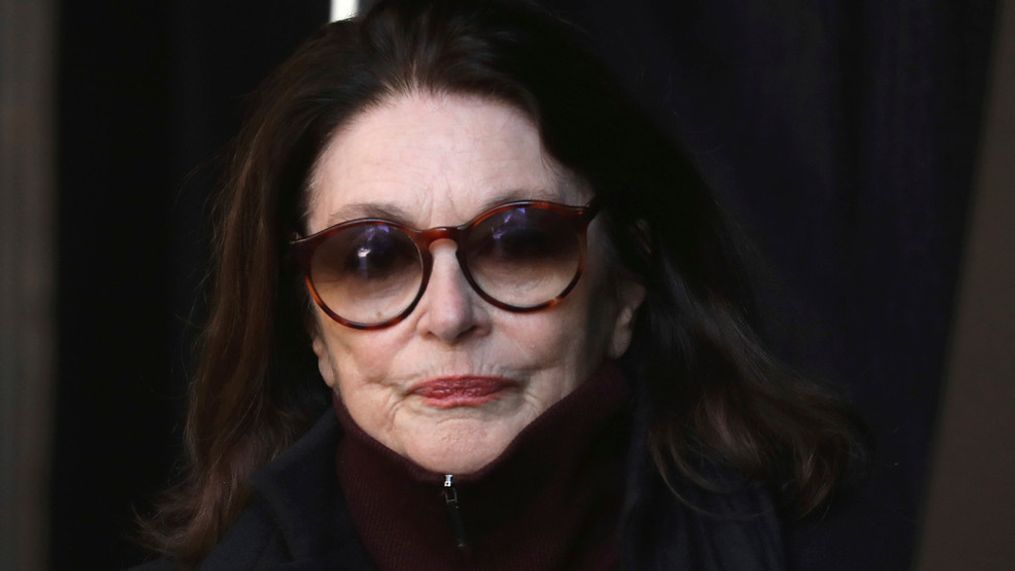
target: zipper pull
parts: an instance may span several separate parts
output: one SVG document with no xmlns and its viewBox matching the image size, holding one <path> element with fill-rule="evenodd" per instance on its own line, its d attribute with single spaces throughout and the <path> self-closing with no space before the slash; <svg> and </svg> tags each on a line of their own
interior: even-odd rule
<svg viewBox="0 0 1015 571">
<path fill-rule="evenodd" d="M 451 528 L 456 540 L 456 547 L 460 550 L 467 551 L 468 547 L 458 494 L 454 484 L 454 476 L 450 474 L 444 475 L 443 491 L 443 495 L 448 512 Z"/>
</svg>

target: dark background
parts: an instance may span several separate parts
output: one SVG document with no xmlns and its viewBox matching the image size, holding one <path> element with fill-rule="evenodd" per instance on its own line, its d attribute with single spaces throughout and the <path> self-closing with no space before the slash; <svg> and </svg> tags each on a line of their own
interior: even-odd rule
<svg viewBox="0 0 1015 571">
<path fill-rule="evenodd" d="M 951 327 L 994 35 L 994 1 L 774 0 L 747 3 L 724 0 L 590 2 L 546 1 L 588 29 L 619 76 L 661 123 L 686 142 L 725 205 L 753 236 L 776 278 L 761 291 L 772 322 L 769 335 L 776 350 L 798 368 L 844 386 L 879 440 L 871 481 L 819 525 L 799 532 L 810 544 L 841 557 L 842 569 L 908 569 L 923 512 L 929 453 Z M 144 512 L 165 481 L 180 449 L 182 408 L 192 347 L 204 312 L 201 287 L 208 257 L 209 199 L 217 183 L 220 153 L 239 125 L 246 94 L 307 35 L 328 19 L 328 2 L 234 1 L 71 2 L 59 1 L 58 104 L 58 371 L 52 481 L 51 560 L 55 569 L 120 568 L 144 557 L 129 541 L 133 509 Z"/>
</svg>

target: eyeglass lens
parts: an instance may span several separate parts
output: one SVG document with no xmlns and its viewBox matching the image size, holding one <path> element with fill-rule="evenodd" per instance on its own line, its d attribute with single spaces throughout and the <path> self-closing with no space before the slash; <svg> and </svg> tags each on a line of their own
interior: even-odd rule
<svg viewBox="0 0 1015 571">
<path fill-rule="evenodd" d="M 311 279 L 320 298 L 332 311 L 348 320 L 366 324 L 383 322 L 396 316 L 414 301 L 423 279 L 423 266 L 420 254 L 411 238 L 398 227 L 382 223 L 367 223 L 360 225 L 352 225 L 335 234 L 317 248 L 311 262 Z"/>
<path fill-rule="evenodd" d="M 573 222 L 550 210 L 520 206 L 505 210 L 484 219 L 467 230 L 463 242 L 458 245 L 458 257 L 469 280 L 481 294 L 519 310 L 539 306 L 555 298 L 568 288 L 580 269 L 582 254 L 581 236 Z M 363 324 L 376 324 L 395 318 L 411 306 L 422 293 L 425 270 L 424 254 L 406 231 L 394 224 L 374 221 L 347 226 L 330 237 L 316 249 L 310 263 L 311 279 L 319 297 L 330 310 L 345 319 Z"/>
</svg>

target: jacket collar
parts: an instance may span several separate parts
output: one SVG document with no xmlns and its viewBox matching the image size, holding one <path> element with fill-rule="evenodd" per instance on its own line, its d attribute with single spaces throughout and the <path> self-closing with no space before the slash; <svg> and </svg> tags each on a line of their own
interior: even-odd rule
<svg viewBox="0 0 1015 571">
<path fill-rule="evenodd" d="M 785 568 L 781 526 L 776 509 L 768 492 L 762 484 L 748 483 L 731 493 L 710 493 L 690 484 L 677 482 L 672 491 L 658 476 L 647 448 L 650 412 L 644 391 L 636 391 L 634 417 L 627 463 L 627 482 L 621 517 L 621 555 L 625 568 L 691 568 L 701 570 L 771 571 Z M 274 461 L 257 471 L 250 480 L 253 490 L 272 514 L 294 561 L 367 561 L 339 488 L 335 470 L 335 453 L 342 431 L 333 408 L 328 407 L 309 431 Z M 714 467 L 716 480 L 728 483 L 737 479 L 728 468 Z M 673 491 L 680 494 L 683 502 L 674 499 Z"/>
</svg>

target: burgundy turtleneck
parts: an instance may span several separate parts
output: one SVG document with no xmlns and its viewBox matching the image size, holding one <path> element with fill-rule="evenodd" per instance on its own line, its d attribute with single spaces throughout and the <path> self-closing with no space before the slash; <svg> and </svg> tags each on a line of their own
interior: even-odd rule
<svg viewBox="0 0 1015 571">
<path fill-rule="evenodd" d="M 458 532 L 446 498 L 445 475 L 430 472 L 384 446 L 357 426 L 337 398 L 334 406 L 345 434 L 338 443 L 337 474 L 354 524 L 366 549 L 380 570 L 519 569 L 612 569 L 617 567 L 617 528 L 621 498 L 624 457 L 630 419 L 629 388 L 614 364 L 608 362 L 583 384 L 528 425 L 498 458 L 474 474 L 453 475 L 461 528 Z M 456 546 L 462 530 L 467 547 Z"/>
</svg>

